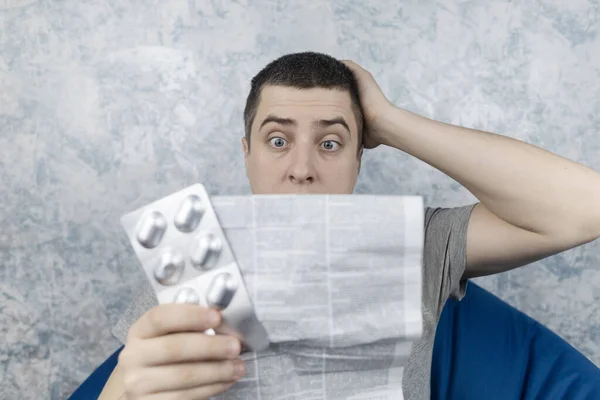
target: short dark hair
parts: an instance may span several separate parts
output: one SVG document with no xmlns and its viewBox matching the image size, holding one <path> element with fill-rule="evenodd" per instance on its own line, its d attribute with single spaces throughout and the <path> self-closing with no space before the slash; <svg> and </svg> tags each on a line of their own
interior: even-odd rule
<svg viewBox="0 0 600 400">
<path fill-rule="evenodd" d="M 298 89 L 320 88 L 345 90 L 349 92 L 358 128 L 358 147 L 362 146 L 362 137 L 364 124 L 357 83 L 352 71 L 342 62 L 329 55 L 313 52 L 302 52 L 285 55 L 271 62 L 265 67 L 252 79 L 250 92 L 247 98 L 244 114 L 245 136 L 250 148 L 251 127 L 254 121 L 260 100 L 261 89 L 268 85 L 292 87 Z"/>
</svg>

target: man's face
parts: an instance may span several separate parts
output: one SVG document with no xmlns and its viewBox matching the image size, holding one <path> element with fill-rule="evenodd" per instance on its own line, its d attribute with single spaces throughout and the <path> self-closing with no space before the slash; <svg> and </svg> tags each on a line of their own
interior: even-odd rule
<svg viewBox="0 0 600 400">
<path fill-rule="evenodd" d="M 359 173 L 362 150 L 358 151 L 358 133 L 357 122 L 352 109 L 351 98 L 348 92 L 342 90 L 317 88 L 307 89 L 298 89 L 280 86 L 266 86 L 262 89 L 260 103 L 252 126 L 250 152 L 246 138 L 242 139 L 244 149 L 247 174 L 253 194 L 352 194 Z"/>
</svg>

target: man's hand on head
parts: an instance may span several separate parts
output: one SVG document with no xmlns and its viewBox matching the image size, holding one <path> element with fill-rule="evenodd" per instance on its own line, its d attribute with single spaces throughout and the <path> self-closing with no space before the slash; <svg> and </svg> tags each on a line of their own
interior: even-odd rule
<svg viewBox="0 0 600 400">
<path fill-rule="evenodd" d="M 386 97 L 374 78 L 370 72 L 366 70 L 356 63 L 350 60 L 341 60 L 353 73 L 357 81 L 361 104 L 363 111 L 365 122 L 363 137 L 363 144 L 365 148 L 370 149 L 374 148 L 384 143 L 382 138 L 383 128 L 383 119 L 382 117 L 396 108 Z"/>
</svg>

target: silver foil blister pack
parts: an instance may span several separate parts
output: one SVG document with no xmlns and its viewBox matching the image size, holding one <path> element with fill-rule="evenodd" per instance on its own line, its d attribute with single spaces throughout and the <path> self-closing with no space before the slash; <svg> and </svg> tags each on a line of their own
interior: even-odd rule
<svg viewBox="0 0 600 400">
<path fill-rule="evenodd" d="M 235 257 L 219 222 L 206 190 L 202 184 L 195 184 L 127 214 L 121 218 L 121 223 L 140 262 L 146 276 L 149 280 L 160 304 L 171 303 L 187 303 L 219 309 L 223 317 L 223 325 L 217 329 L 217 333 L 237 336 L 248 350 L 257 351 L 265 349 L 269 344 L 267 332 L 257 318 Z"/>
</svg>

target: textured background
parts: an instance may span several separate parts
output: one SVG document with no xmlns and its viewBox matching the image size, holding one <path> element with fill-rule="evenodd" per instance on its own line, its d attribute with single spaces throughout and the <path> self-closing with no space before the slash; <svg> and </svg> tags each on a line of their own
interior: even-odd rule
<svg viewBox="0 0 600 400">
<path fill-rule="evenodd" d="M 121 214 L 200 180 L 214 194 L 249 194 L 243 167 L 241 113 L 251 77 L 267 62 L 287 52 L 314 50 L 356 60 L 371 71 L 395 104 L 436 119 L 514 136 L 600 170 L 600 37 L 600 6 L 597 0 L 494 1 L 420 0 L 336 1 L 237 0 L 103 1 L 0 0 L 0 294 L 0 395 L 7 399 L 63 399 L 118 345 L 108 331 L 143 279 L 117 222 Z M 594 243 L 514 272 L 483 280 L 483 285 L 555 330 L 594 361 L 600 364 L 600 243 Z M 446 177 L 421 162 L 389 148 L 367 152 L 357 192 L 424 195 L 429 205 L 457 206 L 474 200 L 470 194 Z"/>
</svg>

